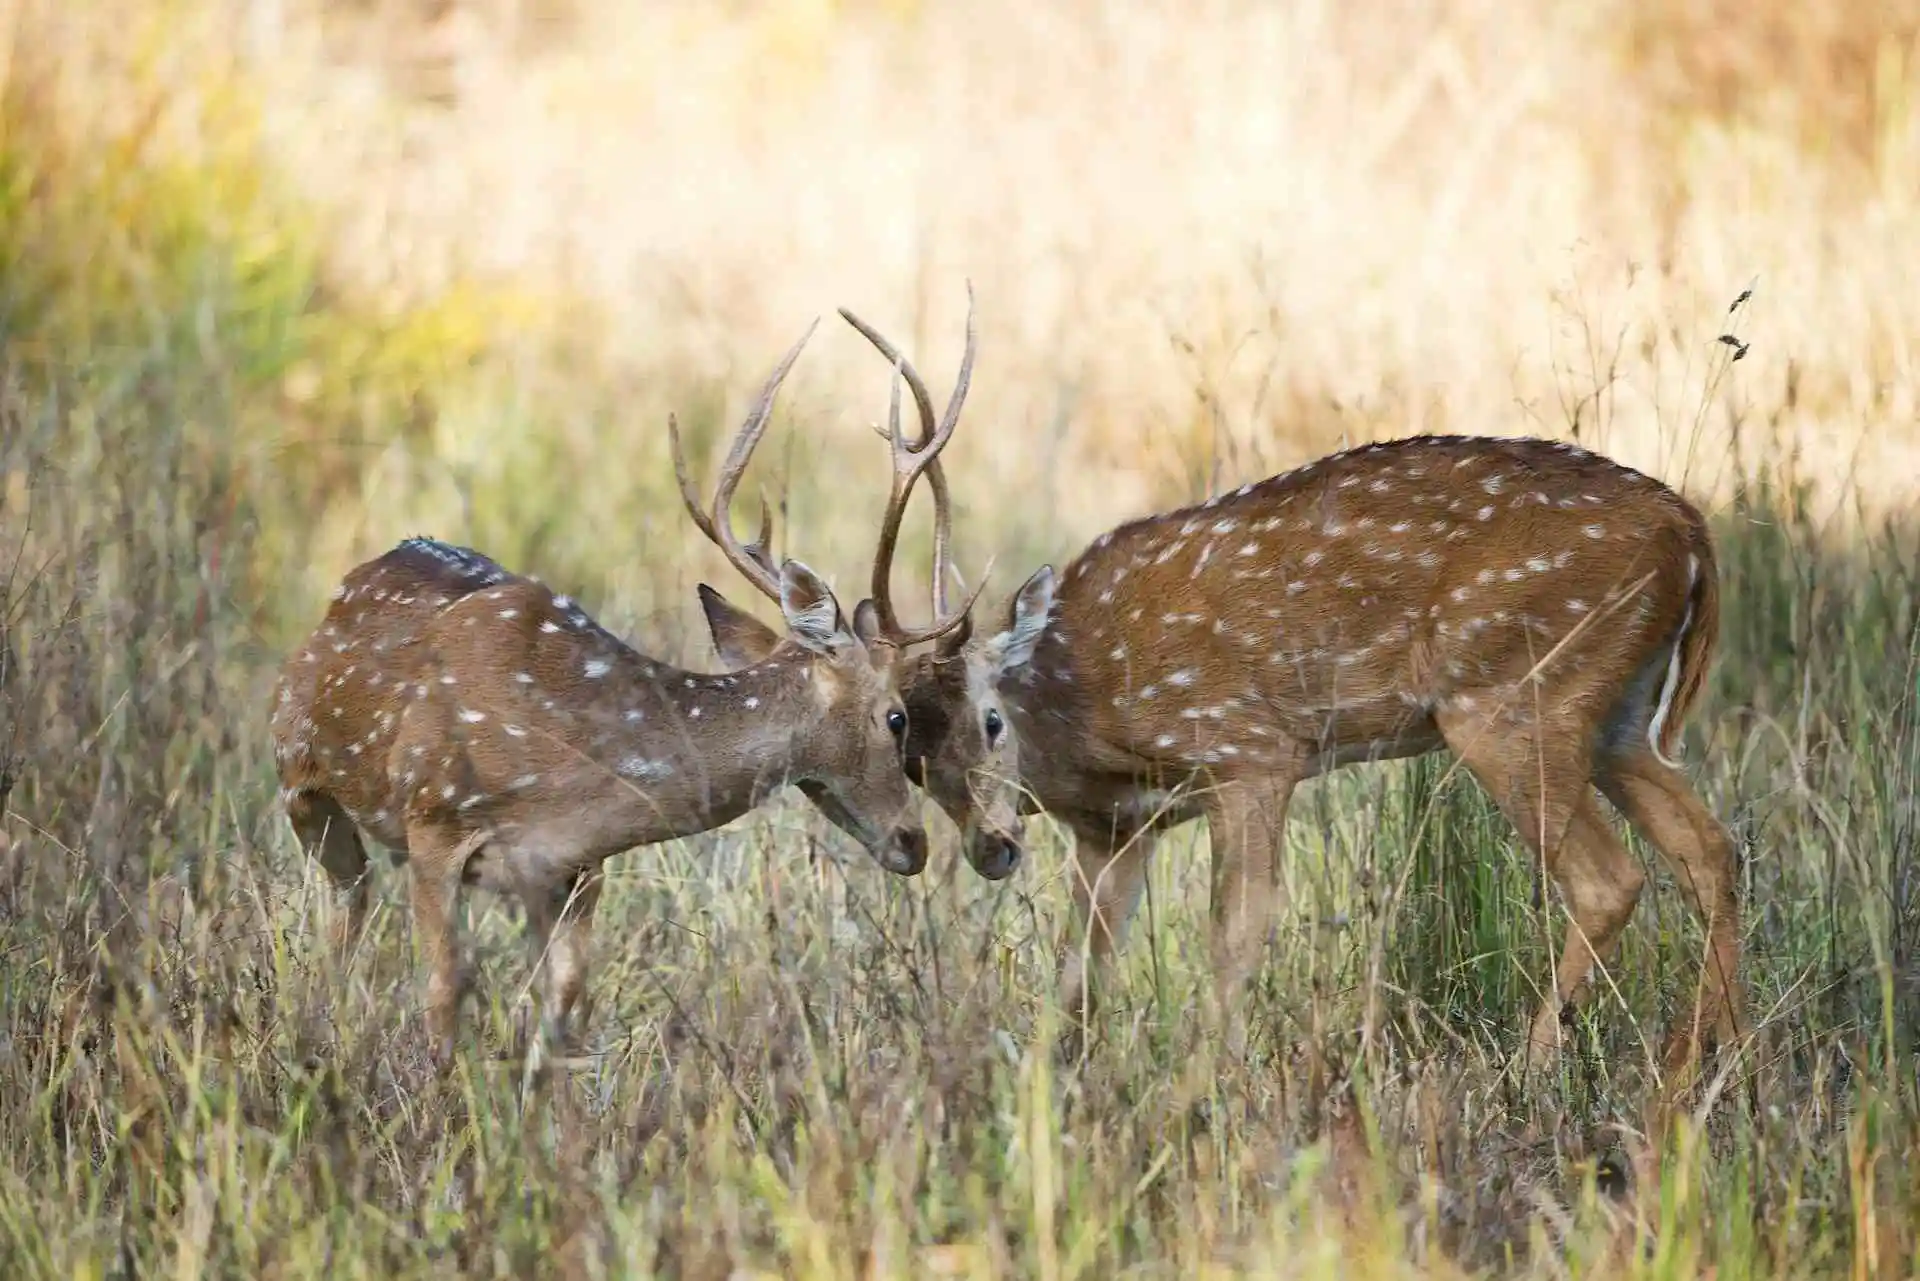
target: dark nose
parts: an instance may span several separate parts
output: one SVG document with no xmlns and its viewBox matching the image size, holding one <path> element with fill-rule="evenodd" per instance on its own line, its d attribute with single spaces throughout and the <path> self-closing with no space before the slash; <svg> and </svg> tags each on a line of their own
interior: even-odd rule
<svg viewBox="0 0 1920 1281">
<path fill-rule="evenodd" d="M 898 829 L 891 839 L 890 857 L 886 864 L 888 870 L 903 875 L 916 875 L 924 868 L 928 853 L 928 839 L 924 829 Z"/>
<path fill-rule="evenodd" d="M 1002 837 L 990 838 L 986 845 L 986 853 L 976 868 L 985 878 L 996 881 L 1010 875 L 1018 866 L 1022 857 L 1021 845 L 1011 837 Z"/>
</svg>

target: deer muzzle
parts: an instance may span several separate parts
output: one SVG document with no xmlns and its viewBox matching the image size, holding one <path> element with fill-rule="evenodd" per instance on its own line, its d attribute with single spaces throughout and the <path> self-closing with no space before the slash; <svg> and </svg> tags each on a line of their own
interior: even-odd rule
<svg viewBox="0 0 1920 1281">
<path fill-rule="evenodd" d="M 924 868 L 927 860 L 929 843 L 925 830 L 919 826 L 895 828 L 874 852 L 884 870 L 903 876 L 918 875 Z"/>
<path fill-rule="evenodd" d="M 990 881 L 998 881 L 1006 878 L 1018 868 L 1023 857 L 1023 849 L 1019 837 L 986 827 L 981 827 L 971 834 L 967 847 L 969 861 L 979 875 Z"/>
</svg>

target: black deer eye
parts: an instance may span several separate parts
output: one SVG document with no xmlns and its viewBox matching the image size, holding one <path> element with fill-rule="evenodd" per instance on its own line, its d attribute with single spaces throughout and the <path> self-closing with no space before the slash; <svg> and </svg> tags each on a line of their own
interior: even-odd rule
<svg viewBox="0 0 1920 1281">
<path fill-rule="evenodd" d="M 892 709 L 887 713 L 886 722 L 891 733 L 898 739 L 903 739 L 907 731 L 908 721 L 906 714 L 901 709 Z"/>
<path fill-rule="evenodd" d="M 1004 723 L 1000 713 L 997 709 L 988 709 L 984 716 L 984 726 L 989 746 L 995 745 L 1004 728 Z"/>
</svg>

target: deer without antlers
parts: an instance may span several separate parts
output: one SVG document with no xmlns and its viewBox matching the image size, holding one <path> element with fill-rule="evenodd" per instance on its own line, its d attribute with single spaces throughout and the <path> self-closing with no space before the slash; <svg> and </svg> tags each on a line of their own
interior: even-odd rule
<svg viewBox="0 0 1920 1281">
<path fill-rule="evenodd" d="M 799 782 L 890 871 L 910 876 L 923 868 L 927 841 L 900 765 L 905 723 L 892 646 L 880 644 L 874 604 L 862 600 L 849 626 L 830 588 L 798 560 L 774 569 L 767 551 L 771 517 L 763 507 L 760 542 L 742 545 L 731 528 L 728 504 L 769 419 L 774 395 L 807 340 L 803 335 L 769 377 L 723 464 L 711 512 L 702 511 L 686 480 L 676 424 L 670 423 L 676 467 L 697 525 L 756 588 L 779 604 L 789 629 L 750 666 L 720 676 L 683 671 L 633 651 L 567 598 L 468 549 L 412 538 L 346 575 L 318 632 L 284 665 L 272 727 L 285 807 L 303 847 L 350 896 L 343 937 L 356 935 L 369 907 L 363 831 L 410 865 L 414 930 L 430 975 L 426 1002 L 437 1054 L 450 1054 L 466 977 L 454 931 L 456 899 L 465 884 L 518 895 L 526 906 L 536 961 L 545 956 L 544 1020 L 548 1034 L 562 1038 L 585 977 L 588 931 L 599 893 L 599 863 L 627 849 L 715 828 L 753 809 L 790 781 Z"/>
<path fill-rule="evenodd" d="M 1662 853 L 1707 931 L 1708 951 L 1693 1017 L 1672 1028 L 1664 1057 L 1670 1069 L 1694 1063 L 1700 1026 L 1732 1038 L 1744 1023 L 1732 842 L 1671 758 L 1715 652 L 1719 604 L 1713 544 L 1699 510 L 1661 482 L 1574 445 L 1534 439 L 1422 436 L 1343 451 L 1205 502 L 1126 523 L 1096 538 L 1059 577 L 1042 565 L 1012 597 L 1003 631 L 978 641 L 964 622 L 907 664 L 901 682 L 909 716 L 906 767 L 969 836 L 969 853 L 984 872 L 978 845 L 1018 839 L 1017 812 L 1047 811 L 1076 835 L 1075 917 L 1087 943 L 1063 957 L 1062 998 L 1080 1016 L 1092 1011 L 1095 980 L 1125 933 L 1158 832 L 1204 814 L 1212 847 L 1214 995 L 1234 1051 L 1245 1048 L 1239 998 L 1286 898 L 1279 862 L 1287 804 L 1297 783 L 1345 765 L 1451 749 L 1500 806 L 1560 888 L 1571 922 L 1564 951 L 1526 1039 L 1530 1062 L 1557 1048 L 1560 1017 L 1619 939 L 1645 878 L 1597 805 L 1602 794 Z M 842 312 L 904 376 L 920 409 L 923 441 L 937 438 L 924 381 L 870 326 Z M 946 567 L 944 482 L 936 455 L 923 466 L 936 499 L 935 604 Z M 707 612 L 727 661 L 746 662 L 769 642 L 764 628 L 750 644 Z"/>
</svg>

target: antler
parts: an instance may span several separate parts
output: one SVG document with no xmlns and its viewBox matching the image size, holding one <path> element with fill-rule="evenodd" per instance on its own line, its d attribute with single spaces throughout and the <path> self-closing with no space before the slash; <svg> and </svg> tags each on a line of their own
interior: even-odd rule
<svg viewBox="0 0 1920 1281">
<path fill-rule="evenodd" d="M 971 627 L 971 610 L 985 584 L 987 573 L 956 611 L 948 611 L 946 581 L 952 571 L 950 496 L 939 456 L 953 436 L 969 386 L 976 347 L 973 290 L 969 281 L 965 349 L 952 394 L 938 423 L 926 384 L 905 355 L 874 328 L 844 307 L 838 313 L 876 348 L 894 368 L 896 377 L 891 381 L 888 432 L 893 464 L 893 478 L 887 510 L 881 526 L 873 569 L 871 593 L 883 632 L 900 647 L 932 640 L 960 628 L 962 640 Z M 935 621 L 926 628 L 910 629 L 901 625 L 891 600 L 891 570 L 902 518 L 913 487 L 924 471 L 935 503 L 933 545 L 932 598 Z M 921 427 L 918 441 L 907 441 L 901 426 L 899 380 L 904 378 L 916 401 Z"/>
<path fill-rule="evenodd" d="M 776 393 L 818 324 L 817 318 L 772 371 L 735 439 L 720 472 L 711 513 L 703 510 L 684 457 L 675 416 L 669 415 L 669 434 L 676 477 L 684 504 L 695 525 L 757 589 L 778 603 L 781 598 L 778 575 L 771 558 L 772 512 L 763 495 L 761 501 L 761 521 L 757 541 L 742 546 L 732 527 L 730 503 L 751 456 L 765 432 Z"/>
</svg>

